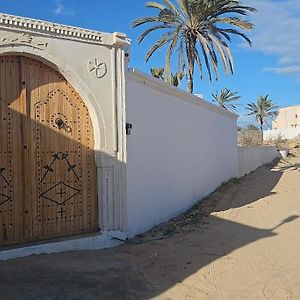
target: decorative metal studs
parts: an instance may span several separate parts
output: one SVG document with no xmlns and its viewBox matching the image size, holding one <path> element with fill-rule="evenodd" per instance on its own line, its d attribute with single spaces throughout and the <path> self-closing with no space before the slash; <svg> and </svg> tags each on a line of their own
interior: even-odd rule
<svg viewBox="0 0 300 300">
<path fill-rule="evenodd" d="M 81 180 L 76 172 L 76 169 L 77 165 L 71 164 L 69 160 L 68 159 L 68 155 L 67 153 L 59 152 L 52 155 L 52 159 L 51 163 L 44 166 L 42 167 L 46 170 L 43 176 L 40 181 L 42 183 L 48 174 L 49 173 L 53 173 L 54 171 L 54 165 L 56 161 L 65 161 L 67 164 L 67 172 L 71 172 L 76 176 L 77 180 Z"/>
<path fill-rule="evenodd" d="M 60 206 L 65 204 L 68 201 L 73 198 L 80 193 L 80 190 L 69 185 L 63 182 L 59 182 L 43 193 L 38 197 L 45 199 L 55 203 Z"/>
<path fill-rule="evenodd" d="M 0 193 L 0 205 L 1 205 L 11 200 L 12 198 L 10 196 Z M 0 180 L 2 177 L 2 179 L 5 183 L 5 184 L 9 185 L 9 182 L 4 175 L 4 171 L 7 169 L 1 167 L 0 170 Z"/>
</svg>

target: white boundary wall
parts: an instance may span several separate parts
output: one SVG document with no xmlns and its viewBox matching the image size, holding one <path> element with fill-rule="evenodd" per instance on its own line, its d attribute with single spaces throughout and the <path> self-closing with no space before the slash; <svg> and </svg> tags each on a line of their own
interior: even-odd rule
<svg viewBox="0 0 300 300">
<path fill-rule="evenodd" d="M 288 128 L 286 129 L 272 130 L 268 130 L 264 131 L 263 138 L 264 136 L 264 140 L 276 139 L 277 138 L 280 136 L 285 139 L 292 139 L 299 135 L 300 135 L 300 128 Z"/>
<path fill-rule="evenodd" d="M 279 152 L 277 150 L 275 146 L 263 146 L 259 147 L 257 146 L 251 147 L 247 147 L 239 146 L 238 151 L 238 177 L 242 177 L 258 168 L 258 167 L 271 162 L 279 156 Z"/>
<path fill-rule="evenodd" d="M 137 71 L 129 71 L 126 86 L 126 101 L 127 121 L 133 125 L 132 134 L 127 137 L 127 204 L 128 232 L 130 236 L 141 233 L 155 225 L 167 220 L 190 207 L 195 203 L 213 191 L 222 183 L 237 175 L 237 151 L 236 122 L 237 116 L 214 105 L 171 86 L 159 80 Z"/>
</svg>

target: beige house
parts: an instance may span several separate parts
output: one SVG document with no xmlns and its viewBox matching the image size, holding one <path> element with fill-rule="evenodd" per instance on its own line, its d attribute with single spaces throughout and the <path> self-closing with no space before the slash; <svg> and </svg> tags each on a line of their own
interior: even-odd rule
<svg viewBox="0 0 300 300">
<path fill-rule="evenodd" d="M 300 105 L 294 105 L 296 106 L 292 106 L 281 108 L 279 109 L 279 113 L 275 121 L 272 122 L 272 128 L 275 130 L 294 128 L 300 127 Z"/>
</svg>

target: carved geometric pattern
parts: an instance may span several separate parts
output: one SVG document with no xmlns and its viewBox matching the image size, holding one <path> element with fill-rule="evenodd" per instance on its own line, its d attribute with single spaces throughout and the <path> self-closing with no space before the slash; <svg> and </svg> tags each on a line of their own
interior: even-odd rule
<svg viewBox="0 0 300 300">
<path fill-rule="evenodd" d="M 60 206 L 65 204 L 68 201 L 81 192 L 77 189 L 71 186 L 64 183 L 65 182 L 60 182 L 55 185 L 40 195 L 39 197 L 42 198 L 46 199 L 55 203 Z"/>
<path fill-rule="evenodd" d="M 80 179 L 76 172 L 75 167 L 76 169 L 76 165 L 72 165 L 69 161 L 67 157 L 68 157 L 68 155 L 67 153 L 59 152 L 53 155 L 52 154 L 53 161 L 52 159 L 51 163 L 44 166 L 43 167 L 46 171 L 43 176 L 41 180 L 42 183 L 44 180 L 49 172 L 53 173 L 54 171 L 54 170 L 53 166 L 56 161 L 66 161 L 67 163 L 68 168 L 67 170 L 68 172 L 72 172 L 76 177 L 78 180 Z"/>
<path fill-rule="evenodd" d="M 102 62 L 97 58 L 91 58 L 88 63 L 88 66 L 89 72 L 93 73 L 95 77 L 100 78 L 104 77 L 107 73 L 107 65 L 103 62 Z"/>
<path fill-rule="evenodd" d="M 0 193 L 0 205 L 1 205 L 11 200 L 11 197 Z"/>
<path fill-rule="evenodd" d="M 0 168 L 0 175 L 5 182 L 5 183 L 9 184 L 9 182 L 4 175 L 5 174 L 3 174 L 6 169 L 4 168 Z"/>
<path fill-rule="evenodd" d="M 9 201 L 10 199 L 11 201 L 11 197 L 7 195 L 0 193 L 0 205 L 1 205 Z M 5 183 L 9 185 L 9 182 L 4 175 L 5 174 L 3 174 L 6 169 L 5 168 L 1 168 L 0 166 L 0 176 Z"/>
<path fill-rule="evenodd" d="M 5 37 L 3 37 L 0 41 L 1 42 L 0 47 L 18 45 L 25 45 L 31 47 L 35 49 L 44 50 L 42 49 L 48 46 L 48 44 L 46 43 L 40 42 L 36 42 L 34 37 L 32 35 L 24 33 L 22 34 L 17 35 L 13 33 L 11 33 L 11 34 Z"/>
</svg>

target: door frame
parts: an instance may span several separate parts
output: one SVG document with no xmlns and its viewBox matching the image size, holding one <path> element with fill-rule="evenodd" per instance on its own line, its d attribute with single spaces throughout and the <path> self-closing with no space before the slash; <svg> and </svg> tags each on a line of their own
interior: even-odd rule
<svg viewBox="0 0 300 300">
<path fill-rule="evenodd" d="M 97 177 L 98 219 L 98 224 L 101 232 L 113 230 L 118 231 L 126 231 L 127 227 L 127 205 L 126 178 L 126 144 L 125 121 L 125 87 L 123 78 L 121 76 L 122 86 L 117 82 L 112 79 L 112 86 L 115 91 L 113 101 L 118 103 L 118 114 L 115 116 L 117 120 L 117 128 L 115 130 L 118 134 L 109 131 L 110 124 L 105 114 L 105 109 L 102 109 L 101 101 L 95 96 L 95 92 L 89 88 L 88 84 L 68 65 L 58 56 L 52 55 L 48 52 L 22 45 L 15 46 L 10 49 L 0 47 L 0 56 L 10 55 L 26 56 L 41 62 L 47 65 L 59 73 L 65 78 L 81 97 L 88 109 L 92 123 L 94 132 L 94 146 L 95 160 L 97 171 Z M 124 66 L 116 67 L 120 50 L 124 56 L 124 49 L 112 49 L 115 65 L 113 78 L 117 78 L 118 71 L 124 70 Z M 112 139 L 116 139 L 115 143 L 119 146 L 118 151 L 108 152 L 106 148 L 108 141 Z"/>
</svg>

